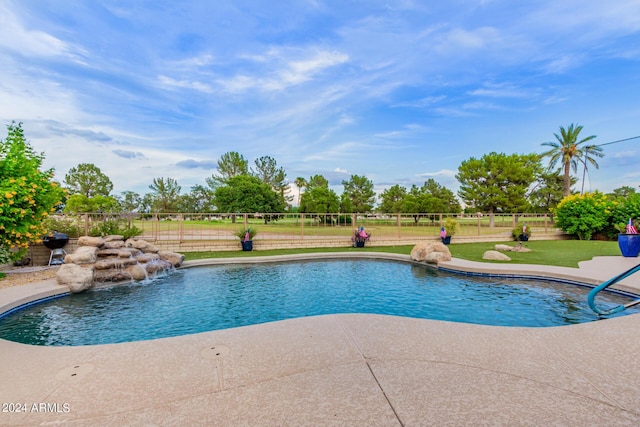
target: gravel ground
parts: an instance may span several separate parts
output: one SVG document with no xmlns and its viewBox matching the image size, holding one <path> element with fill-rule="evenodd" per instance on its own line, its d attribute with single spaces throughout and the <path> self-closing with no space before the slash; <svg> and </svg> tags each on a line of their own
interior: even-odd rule
<svg viewBox="0 0 640 427">
<path fill-rule="evenodd" d="M 33 267 L 11 268 L 2 271 L 7 274 L 4 278 L 0 278 L 0 289 L 15 286 L 19 286 L 33 282 L 55 278 L 55 276 L 59 266 L 49 266 L 45 267 Z"/>
</svg>

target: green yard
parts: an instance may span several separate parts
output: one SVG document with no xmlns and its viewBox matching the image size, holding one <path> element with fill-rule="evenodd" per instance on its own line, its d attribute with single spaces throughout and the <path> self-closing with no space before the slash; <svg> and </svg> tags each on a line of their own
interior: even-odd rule
<svg viewBox="0 0 640 427">
<path fill-rule="evenodd" d="M 527 253 L 508 252 L 508 255 L 513 259 L 509 263 L 537 264 L 558 266 L 577 267 L 579 261 L 589 260 L 595 256 L 620 256 L 620 251 L 616 242 L 608 241 L 551 240 L 549 241 L 531 241 L 523 244 L 533 252 Z M 373 247 L 369 246 L 364 248 L 325 248 L 274 250 L 246 252 L 239 251 L 235 252 L 208 252 L 186 253 L 186 260 L 213 258 L 240 257 L 247 257 L 304 253 L 331 252 L 360 252 L 365 251 L 407 254 L 411 252 L 412 246 Z M 486 262 L 482 258 L 483 253 L 494 248 L 495 242 L 488 243 L 471 243 L 453 244 L 449 246 L 454 257 L 475 261 Z M 504 241 L 505 244 L 514 245 L 514 241 Z"/>
</svg>

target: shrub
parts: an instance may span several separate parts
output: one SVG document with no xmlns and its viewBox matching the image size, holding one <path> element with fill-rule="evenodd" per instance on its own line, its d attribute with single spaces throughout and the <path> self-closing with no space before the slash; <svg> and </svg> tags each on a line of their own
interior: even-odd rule
<svg viewBox="0 0 640 427">
<path fill-rule="evenodd" d="M 236 237 L 243 241 L 244 240 L 247 233 L 249 233 L 249 240 L 253 240 L 253 239 L 257 233 L 257 229 L 254 227 L 250 227 L 248 228 L 244 228 L 238 229 L 235 233 Z"/>
<path fill-rule="evenodd" d="M 341 225 L 351 225 L 352 223 L 352 216 L 350 215 L 340 215 L 338 218 L 338 224 Z"/>
<path fill-rule="evenodd" d="M 454 218 L 448 217 L 444 219 L 443 224 L 444 227 L 448 236 L 452 236 L 456 234 L 459 230 L 459 224 Z"/>
<path fill-rule="evenodd" d="M 45 229 L 45 234 L 50 234 L 56 231 L 62 233 L 67 234 L 71 238 L 78 238 L 80 235 L 80 231 L 76 222 L 72 219 L 63 217 L 55 216 L 51 216 L 43 221 L 43 225 Z"/>
<path fill-rule="evenodd" d="M 580 240 L 590 240 L 593 234 L 598 232 L 602 232 L 611 225 L 611 216 L 613 205 L 604 194 L 597 191 L 593 193 L 586 193 L 583 195 L 571 195 L 563 198 L 553 211 L 554 212 L 557 226 L 567 233 L 577 235 Z"/>
<path fill-rule="evenodd" d="M 108 219 L 98 223 L 89 229 L 89 236 L 102 237 L 109 235 L 121 235 L 126 239 L 140 235 L 142 230 L 129 224 L 125 221 L 120 219 Z"/>
<path fill-rule="evenodd" d="M 523 232 L 524 223 L 522 227 L 515 227 L 512 231 L 512 236 L 514 240 L 514 241 L 518 241 L 523 233 L 528 239 L 531 235 L 531 226 L 526 226 L 526 230 Z"/>
<path fill-rule="evenodd" d="M 48 216 L 53 213 L 64 198 L 64 192 L 57 183 L 52 181 L 53 169 L 41 170 L 44 155 L 36 153 L 26 141 L 21 123 L 17 125 L 12 123 L 8 127 L 8 135 L 6 139 L 0 141 L 0 258 L 6 259 L 8 253 L 13 260 L 22 259 L 30 242 L 39 241 L 46 232 L 43 226 L 43 220 Z"/>
</svg>

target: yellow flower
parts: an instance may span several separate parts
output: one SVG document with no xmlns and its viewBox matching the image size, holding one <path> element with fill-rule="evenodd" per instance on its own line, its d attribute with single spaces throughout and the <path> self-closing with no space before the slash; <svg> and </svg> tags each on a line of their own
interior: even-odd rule
<svg viewBox="0 0 640 427">
<path fill-rule="evenodd" d="M 14 195 L 10 192 L 6 192 L 5 195 L 6 198 L 12 198 L 13 196 Z"/>
</svg>

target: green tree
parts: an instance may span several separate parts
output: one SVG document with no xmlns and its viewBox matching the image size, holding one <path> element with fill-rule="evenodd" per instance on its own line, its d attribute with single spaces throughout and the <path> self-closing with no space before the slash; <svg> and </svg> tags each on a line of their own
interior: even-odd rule
<svg viewBox="0 0 640 427">
<path fill-rule="evenodd" d="M 579 135 L 583 128 L 582 126 L 572 124 L 565 129 L 562 125 L 560 128 L 560 134 L 555 133 L 556 141 L 542 143 L 542 145 L 551 147 L 551 149 L 543 153 L 541 157 L 549 157 L 549 169 L 555 169 L 557 163 L 560 162 L 563 170 L 563 197 L 569 196 L 571 192 L 570 170 L 573 169 L 576 173 L 578 163 L 582 162 L 585 164 L 590 163 L 597 168 L 598 164 L 592 156 L 603 157 L 602 148 L 594 145 L 580 147 L 597 136 L 593 135 L 589 136 L 578 141 Z"/>
<path fill-rule="evenodd" d="M 252 170 L 252 174 L 271 186 L 273 190 L 278 193 L 283 203 L 283 206 L 292 200 L 292 198 L 286 194 L 289 189 L 289 184 L 286 180 L 286 173 L 282 167 L 278 167 L 275 159 L 269 156 L 264 156 L 255 160 L 256 169 Z"/>
<path fill-rule="evenodd" d="M 56 183 L 52 181 L 54 169 L 41 170 L 44 154 L 37 154 L 25 139 L 22 123 L 17 124 L 13 123 L 7 126 L 8 134 L 5 140 L 0 140 L 0 264 L 6 262 L 9 257 L 11 248 L 17 250 L 11 256 L 14 260 L 22 257 L 29 243 L 41 239 L 47 231 L 43 223 L 50 213 L 54 212 L 57 205 L 61 203 L 65 196 L 64 190 Z"/>
<path fill-rule="evenodd" d="M 612 200 L 620 200 L 622 201 L 633 195 L 637 194 L 636 189 L 630 186 L 624 186 L 616 188 L 611 192 L 606 195 Z"/>
<path fill-rule="evenodd" d="M 461 207 L 455 195 L 452 191 L 438 183 L 434 179 L 430 178 L 423 185 L 421 189 L 423 193 L 428 194 L 432 196 L 432 201 L 425 212 L 444 213 L 457 213 L 461 211 Z"/>
<path fill-rule="evenodd" d="M 258 178 L 250 175 L 241 175 L 228 178 L 226 184 L 215 189 L 215 198 L 217 205 L 219 211 L 227 213 L 273 213 L 282 212 L 284 208 L 283 204 L 278 196 L 269 185 Z"/>
<path fill-rule="evenodd" d="M 110 196 L 104 196 L 100 195 L 92 197 L 88 197 L 82 194 L 74 194 L 67 199 L 64 212 L 76 214 L 79 213 L 112 213 L 120 210 L 121 206 L 117 200 Z"/>
<path fill-rule="evenodd" d="M 248 161 L 240 154 L 238 152 L 232 151 L 223 154 L 217 162 L 218 175 L 213 175 L 205 179 L 207 184 L 214 191 L 218 186 L 226 183 L 228 179 L 236 176 L 249 174 Z"/>
<path fill-rule="evenodd" d="M 406 188 L 396 184 L 388 189 L 384 190 L 381 195 L 381 202 L 379 206 L 380 212 L 387 213 L 402 213 L 404 206 L 403 207 L 404 200 L 407 195 L 407 191 Z"/>
<path fill-rule="evenodd" d="M 180 199 L 180 194 L 181 188 L 176 180 L 172 178 L 166 178 L 163 177 L 159 178 L 154 178 L 152 184 L 148 186 L 152 191 L 151 196 L 152 202 L 151 209 L 156 212 L 166 213 L 169 212 L 177 212 Z"/>
<path fill-rule="evenodd" d="M 374 183 L 365 176 L 351 175 L 349 180 L 343 180 L 342 182 L 344 189 L 343 193 L 350 199 L 352 212 L 367 213 L 372 211 L 376 195 L 374 191 Z"/>
<path fill-rule="evenodd" d="M 467 205 L 490 213 L 490 225 L 493 226 L 494 213 L 499 211 L 510 212 L 524 212 L 528 206 L 528 202 L 525 196 L 527 191 L 538 175 L 541 169 L 538 154 L 508 154 L 491 152 L 480 159 L 472 158 L 462 162 L 458 169 L 456 177 L 460 183 L 459 196 Z"/>
<path fill-rule="evenodd" d="M 528 194 L 528 198 L 532 211 L 536 212 L 545 213 L 551 212 L 563 198 L 563 184 L 564 178 L 559 172 L 544 171 L 539 175 L 533 187 Z M 571 176 L 571 184 L 573 185 L 577 180 Z"/>
<path fill-rule="evenodd" d="M 309 179 L 306 190 L 302 196 L 299 211 L 305 213 L 337 213 L 340 208 L 340 199 L 336 193 L 329 188 L 329 183 L 327 179 L 321 175 L 314 175 Z"/>
<path fill-rule="evenodd" d="M 329 182 L 324 176 L 320 175 L 314 175 L 308 180 L 306 186 L 306 190 L 308 191 L 316 187 L 327 187 L 328 189 L 329 183 Z"/>
<path fill-rule="evenodd" d="M 179 212 L 212 212 L 214 209 L 214 191 L 207 187 L 200 185 L 191 186 L 190 192 L 181 196 L 179 207 Z"/>
<path fill-rule="evenodd" d="M 109 196 L 113 188 L 112 182 L 99 168 L 92 164 L 84 163 L 70 169 L 65 176 L 64 182 L 70 195 L 80 194 L 90 198 L 96 196 Z"/>
<path fill-rule="evenodd" d="M 122 210 L 125 212 L 136 212 L 140 210 L 142 206 L 142 200 L 141 196 L 137 193 L 132 191 L 123 191 L 120 197 L 117 198 Z"/>
</svg>

